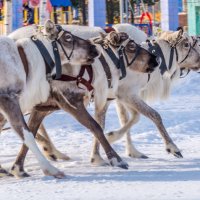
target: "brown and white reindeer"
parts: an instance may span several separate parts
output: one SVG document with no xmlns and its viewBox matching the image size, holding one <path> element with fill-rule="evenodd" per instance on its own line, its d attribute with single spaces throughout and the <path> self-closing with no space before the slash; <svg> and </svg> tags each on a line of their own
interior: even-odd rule
<svg viewBox="0 0 200 200">
<path fill-rule="evenodd" d="M 153 70 L 157 63 L 154 56 L 131 40 L 127 36 L 127 34 L 119 33 L 110 33 L 109 35 L 102 38 L 95 38 L 94 41 L 99 52 L 101 52 L 101 56 L 105 59 L 109 67 L 109 72 L 105 72 L 102 66 L 101 61 L 102 58 L 96 58 L 93 65 L 94 77 L 92 84 L 94 91 L 94 98 L 96 110 L 99 113 L 103 111 L 110 92 L 114 96 L 117 94 L 119 79 L 121 75 L 114 63 L 107 54 L 105 50 L 109 46 L 115 56 L 118 57 L 117 51 L 119 47 L 123 47 L 122 57 L 128 62 L 123 65 L 126 67 L 128 66 L 130 71 L 148 72 Z M 106 143 L 105 137 L 102 140 L 103 131 L 93 118 L 87 112 L 84 105 L 90 98 L 90 92 L 77 88 L 77 82 L 69 82 L 64 85 L 55 80 L 51 84 L 52 91 L 51 92 L 51 98 L 45 103 L 36 106 L 32 111 L 29 121 L 29 126 L 35 134 L 44 116 L 57 109 L 62 109 L 70 113 L 80 122 L 94 133 L 105 149 L 107 155 L 111 164 L 112 165 L 127 168 L 127 164 L 121 160 L 121 159 L 110 146 L 108 142 Z M 23 165 L 27 149 L 24 145 L 21 151 L 21 156 L 18 157 L 11 171 L 17 176 L 27 176 L 23 169 Z M 72 66 L 66 65 L 63 69 L 64 73 L 71 76 L 76 77 L 82 66 L 75 66 L 71 63 Z M 54 34 L 50 34 L 47 32 L 48 38 L 54 38 Z M 58 93 L 57 91 L 59 87 L 62 88 L 62 94 Z M 84 74 L 82 78 L 86 80 L 89 76 Z M 112 86 L 111 92 L 108 88 L 108 85 Z M 112 76 L 110 81 L 108 73 Z M 96 116 L 96 120 L 101 124 L 101 123 Z M 107 42 L 112 40 L 112 43 Z"/>
<path fill-rule="evenodd" d="M 12 128 L 17 134 L 23 142 L 35 155 L 44 174 L 53 176 L 57 178 L 65 177 L 63 173 L 49 163 L 40 151 L 35 142 L 34 135 L 35 135 L 33 127 L 27 125 L 24 119 L 23 114 L 32 110 L 33 110 L 31 117 L 39 120 L 43 117 L 37 117 L 34 113 L 34 106 L 46 102 L 54 96 L 55 99 L 63 95 L 63 89 L 66 91 L 70 89 L 64 87 L 58 82 L 53 80 L 49 82 L 46 75 L 50 78 L 50 73 L 55 73 L 55 69 L 49 70 L 40 52 L 35 43 L 39 43 L 47 55 L 53 58 L 53 50 L 52 41 L 42 35 L 38 35 L 31 38 L 27 38 L 19 40 L 16 43 L 11 39 L 7 37 L 0 37 L 0 44 L 1 48 L 0 57 L 0 67 L 1 71 L 0 86 L 0 113 L 1 125 L 6 120 L 10 123 Z M 47 21 L 45 28 L 47 32 L 58 32 L 56 38 L 56 42 L 58 42 L 57 49 L 60 53 L 60 59 L 62 63 L 61 70 L 64 72 L 63 64 L 69 62 L 69 58 L 67 56 L 71 51 L 70 62 L 74 64 L 91 64 L 98 53 L 94 45 L 92 45 L 90 41 L 79 38 L 66 31 L 62 30 L 59 33 L 55 26 L 51 21 Z M 0 168 L 0 174 L 9 174 L 2 168 Z M 68 41 L 70 37 L 73 43 Z M 43 116 L 46 112 L 42 112 Z M 61 97 L 62 102 L 64 98 Z M 47 70 L 49 74 L 46 74 Z"/>
<path fill-rule="evenodd" d="M 129 75 L 129 71 L 127 71 L 127 77 L 120 81 L 118 91 L 117 97 L 118 107 L 118 111 L 122 125 L 124 125 L 120 130 L 109 133 L 106 137 L 111 143 L 119 139 L 127 132 L 126 142 L 127 140 L 127 154 L 131 157 L 144 158 L 148 157 L 138 151 L 137 150 L 132 143 L 130 134 L 129 129 L 131 126 L 139 121 L 139 115 L 140 113 L 144 115 L 153 121 L 157 127 L 165 143 L 167 151 L 178 157 L 182 157 L 181 153 L 172 140 L 169 136 L 162 122 L 161 116 L 153 109 L 146 104 L 144 100 L 158 97 L 165 98 L 169 95 L 170 89 L 173 81 L 179 78 L 181 69 L 188 68 L 195 70 L 195 69 L 199 68 L 199 55 L 197 51 L 191 46 L 190 39 L 187 35 L 183 35 L 180 31 L 173 34 L 170 40 L 166 41 L 164 40 L 160 40 L 156 41 L 161 48 L 164 54 L 165 60 L 167 67 L 171 65 L 169 70 L 168 68 L 168 77 L 163 78 L 160 72 L 160 69 L 156 69 L 152 74 L 148 83 L 148 75 L 143 74 L 135 72 Z M 95 149 L 92 154 L 91 159 L 94 163 L 97 159 L 97 163 L 104 163 L 102 159 L 98 153 L 98 145 L 97 143 L 94 145 Z M 129 25 L 118 25 L 119 31 L 128 31 L 131 36 L 134 35 L 134 39 L 138 38 L 134 34 L 134 29 Z M 46 147 L 52 150 L 48 153 L 62 159 L 61 153 L 54 149 L 54 147 L 46 143 Z M 170 64 L 169 65 L 171 44 L 176 46 L 176 51 Z M 45 133 L 43 127 L 38 131 L 41 133 Z M 129 119 L 128 112 L 131 112 L 131 119 Z M 141 34 L 139 34 L 140 40 L 141 43 Z M 176 52 L 178 55 L 178 60 L 177 60 Z M 104 111 L 106 112 L 106 108 Z"/>
<path fill-rule="evenodd" d="M 185 33 L 180 30 L 161 37 L 157 42 L 164 40 L 166 44 L 168 42 L 169 50 L 163 50 L 167 64 L 168 68 L 168 77 L 163 78 L 158 68 L 151 75 L 150 81 L 146 85 L 145 87 L 141 88 L 140 92 L 135 94 L 134 100 L 135 104 L 135 112 L 130 120 L 128 113 L 130 111 L 129 108 L 124 105 L 123 102 L 117 101 L 117 106 L 118 114 L 121 124 L 123 127 L 119 130 L 109 133 L 107 136 L 108 141 L 111 143 L 122 138 L 126 133 L 126 151 L 128 156 L 137 158 L 141 157 L 146 158 L 146 156 L 138 151 L 134 146 L 132 142 L 129 128 L 134 124 L 136 124 L 139 120 L 139 115 L 140 113 L 149 118 L 155 123 L 165 143 L 167 152 L 174 154 L 177 157 L 183 157 L 178 149 L 173 147 L 174 146 L 172 140 L 168 136 L 167 132 L 162 123 L 161 116 L 157 112 L 147 105 L 144 101 L 150 101 L 155 100 L 160 98 L 165 100 L 170 94 L 171 88 L 174 83 L 180 76 L 181 71 L 185 69 L 188 70 L 193 70 L 195 71 L 200 69 L 199 63 L 198 53 L 200 53 L 199 49 L 198 44 L 194 44 L 190 37 Z M 130 37 L 136 37 L 133 32 L 134 28 L 127 24 L 125 25 L 116 25 L 115 28 L 119 31 L 125 31 L 129 33 Z M 173 57 L 170 54 L 170 49 L 174 48 Z"/>
</svg>

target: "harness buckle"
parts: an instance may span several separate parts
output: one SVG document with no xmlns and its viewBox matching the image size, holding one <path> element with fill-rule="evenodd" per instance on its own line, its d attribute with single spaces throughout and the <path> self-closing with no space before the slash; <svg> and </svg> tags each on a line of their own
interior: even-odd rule
<svg viewBox="0 0 200 200">
<path fill-rule="evenodd" d="M 36 41 L 38 39 L 34 36 L 33 35 L 31 39 L 34 41 Z"/>
</svg>

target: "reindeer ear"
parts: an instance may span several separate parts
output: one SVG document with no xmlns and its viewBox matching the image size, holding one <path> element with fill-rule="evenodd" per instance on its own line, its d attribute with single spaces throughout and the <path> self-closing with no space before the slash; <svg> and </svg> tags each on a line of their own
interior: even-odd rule
<svg viewBox="0 0 200 200">
<path fill-rule="evenodd" d="M 55 24 L 51 20 L 47 20 L 44 25 L 44 32 L 47 36 L 48 37 L 50 38 L 48 39 L 55 39 L 56 38 L 58 33 L 58 29 L 57 29 Z"/>
<path fill-rule="evenodd" d="M 99 32 L 101 39 L 103 39 L 107 36 L 106 35 L 105 33 Z"/>
<path fill-rule="evenodd" d="M 178 37 L 176 38 L 181 38 L 182 37 L 184 32 L 183 33 L 183 29 L 179 29 L 178 32 Z"/>
<path fill-rule="evenodd" d="M 174 44 L 181 39 L 181 38 L 183 34 L 182 30 L 178 30 L 180 31 L 176 31 L 171 34 L 171 37 L 169 42 L 173 45 Z"/>
</svg>

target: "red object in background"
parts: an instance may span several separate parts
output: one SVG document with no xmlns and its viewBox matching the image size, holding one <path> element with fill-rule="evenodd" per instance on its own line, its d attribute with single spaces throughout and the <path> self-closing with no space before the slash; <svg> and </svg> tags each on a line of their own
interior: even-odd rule
<svg viewBox="0 0 200 200">
<path fill-rule="evenodd" d="M 104 29 L 106 33 L 110 33 L 111 31 L 115 31 L 115 29 L 111 27 L 105 27 L 105 29 Z"/>
<path fill-rule="evenodd" d="M 40 1 L 41 0 L 30 0 L 30 2 L 31 6 L 35 7 L 39 5 Z"/>
<path fill-rule="evenodd" d="M 140 19 L 140 24 L 142 24 L 144 17 L 147 16 L 149 20 L 149 23 L 152 30 L 152 19 L 149 13 L 150 12 L 145 12 L 143 13 L 142 14 L 142 15 Z"/>
<path fill-rule="evenodd" d="M 50 0 L 47 0 L 46 8 L 48 12 L 52 12 L 52 6 Z"/>
<path fill-rule="evenodd" d="M 23 4 L 28 3 L 28 0 L 23 0 L 23 2 L 22 0 Z"/>
</svg>

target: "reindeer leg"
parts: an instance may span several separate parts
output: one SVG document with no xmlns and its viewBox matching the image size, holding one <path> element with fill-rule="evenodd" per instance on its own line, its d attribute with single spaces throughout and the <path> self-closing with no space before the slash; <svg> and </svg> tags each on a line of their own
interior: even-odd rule
<svg viewBox="0 0 200 200">
<path fill-rule="evenodd" d="M 102 129 L 99 124 L 95 121 L 87 111 L 85 108 L 83 101 L 83 95 L 74 93 L 70 91 L 66 91 L 65 93 L 56 93 L 53 95 L 56 99 L 59 106 L 61 108 L 67 112 L 71 113 L 79 122 L 91 131 L 100 142 L 104 149 L 111 165 L 113 166 L 117 166 L 122 168 L 127 169 L 128 167 L 127 163 L 123 162 L 121 158 L 118 155 L 112 148 L 108 142 L 105 137 Z"/>
<path fill-rule="evenodd" d="M 11 174 L 0 165 L 0 177 L 10 176 L 14 176 Z M 0 112 L 0 132 L 1 132 L 3 128 L 6 123 L 6 119 Z"/>
<path fill-rule="evenodd" d="M 127 98 L 122 101 L 125 101 L 128 106 L 134 110 L 142 114 L 148 118 L 152 120 L 158 129 L 161 136 L 166 146 L 166 150 L 168 153 L 172 153 L 175 156 L 179 158 L 183 156 L 182 155 L 180 152 L 180 151 L 174 143 L 172 139 L 170 137 L 163 124 L 162 119 L 158 112 L 153 109 L 149 106 L 137 96 L 134 95 Z"/>
<path fill-rule="evenodd" d="M 90 159 L 92 164 L 100 166 L 104 166 L 109 164 L 101 157 L 99 150 L 100 148 L 100 144 L 96 137 L 94 137 L 93 140 L 93 146 L 91 154 L 91 158 Z M 105 122 L 106 112 L 108 108 L 110 103 L 108 101 L 102 110 L 99 110 L 97 106 L 95 106 L 95 119 L 104 131 L 105 126 Z"/>
<path fill-rule="evenodd" d="M 130 128 L 139 121 L 139 113 L 133 109 L 127 109 L 121 102 L 117 101 L 116 108 L 117 106 L 117 111 L 121 126 L 122 126 L 122 128 L 116 131 L 113 131 L 105 135 L 110 144 L 120 139 L 126 134 L 126 153 L 129 157 L 136 158 L 144 158 L 142 159 L 148 158 L 147 156 L 137 150 L 133 143 L 132 143 L 130 131 Z M 127 110 L 129 110 L 131 113 L 131 119 L 129 116 Z"/>
<path fill-rule="evenodd" d="M 30 176 L 25 172 L 24 171 L 24 163 L 25 157 L 28 151 L 27 145 L 30 148 L 34 154 L 36 154 L 40 165 L 45 175 L 51 175 L 57 178 L 62 178 L 64 177 L 64 173 L 60 172 L 57 168 L 53 167 L 45 158 L 38 148 L 35 142 L 35 140 L 33 136 L 35 135 L 39 126 L 43 119 L 47 114 L 49 112 L 39 112 L 35 110 L 33 110 L 29 119 L 28 126 L 29 124 L 30 130 L 27 126 L 20 111 L 18 107 L 18 116 L 21 116 L 21 122 L 23 128 L 19 127 L 19 124 L 18 126 L 14 126 L 14 128 L 20 135 L 24 143 L 18 156 L 14 164 L 11 169 L 11 172 L 17 177 L 23 177 Z M 29 132 L 31 131 L 32 133 Z"/>
<path fill-rule="evenodd" d="M 6 119 L 2 114 L 1 112 L 0 114 L 0 132 L 1 132 L 3 128 L 7 121 Z"/>
<path fill-rule="evenodd" d="M 71 158 L 69 157 L 58 150 L 56 148 L 49 137 L 47 132 L 43 124 L 41 124 L 38 130 L 36 137 L 37 142 L 42 146 L 43 153 L 46 157 L 47 158 L 50 160 L 56 161 L 58 159 L 64 160 L 68 160 Z"/>
</svg>

